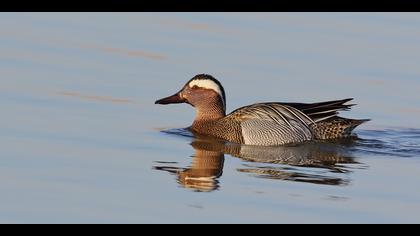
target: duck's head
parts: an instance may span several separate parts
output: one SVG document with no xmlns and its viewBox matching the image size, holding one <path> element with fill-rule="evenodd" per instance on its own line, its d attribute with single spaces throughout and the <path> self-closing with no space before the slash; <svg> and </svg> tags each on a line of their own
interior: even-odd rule
<svg viewBox="0 0 420 236">
<path fill-rule="evenodd" d="M 195 107 L 199 110 L 217 109 L 217 108 L 221 109 L 224 115 L 226 109 L 226 105 L 225 92 L 220 82 L 216 79 L 210 75 L 204 74 L 200 74 L 195 76 L 186 83 L 181 90 L 173 95 L 158 100 L 154 103 L 157 104 L 187 103 Z"/>
</svg>

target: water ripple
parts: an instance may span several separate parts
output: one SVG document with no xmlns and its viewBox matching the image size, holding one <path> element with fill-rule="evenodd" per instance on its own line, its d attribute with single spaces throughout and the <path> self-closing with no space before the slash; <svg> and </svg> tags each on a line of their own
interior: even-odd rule
<svg viewBox="0 0 420 236">
<path fill-rule="evenodd" d="M 359 137 L 354 148 L 355 151 L 360 151 L 364 153 L 368 153 L 382 155 L 398 157 L 420 157 L 420 129 L 408 128 L 402 128 L 400 129 L 370 130 L 362 130 L 358 132 Z"/>
</svg>

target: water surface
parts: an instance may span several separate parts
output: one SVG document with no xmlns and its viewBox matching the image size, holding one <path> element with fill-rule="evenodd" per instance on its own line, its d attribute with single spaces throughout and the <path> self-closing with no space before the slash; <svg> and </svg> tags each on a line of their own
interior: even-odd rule
<svg viewBox="0 0 420 236">
<path fill-rule="evenodd" d="M 420 70 L 418 64 L 420 60 L 420 14 L 414 13 L 0 13 L 0 104 L 2 108 L 0 130 L 0 221 L 4 223 L 420 223 L 420 194 L 418 184 L 420 177 Z M 187 105 L 158 106 L 153 104 L 155 100 L 178 91 L 191 77 L 199 73 L 210 73 L 222 82 L 226 90 L 228 111 L 253 103 L 266 101 L 313 102 L 352 97 L 358 105 L 341 115 L 345 117 L 373 119 L 355 130 L 358 137 L 334 142 L 317 142 L 288 147 L 265 148 L 231 144 L 203 137 L 195 137 L 183 129 L 191 124 L 195 111 Z"/>
</svg>

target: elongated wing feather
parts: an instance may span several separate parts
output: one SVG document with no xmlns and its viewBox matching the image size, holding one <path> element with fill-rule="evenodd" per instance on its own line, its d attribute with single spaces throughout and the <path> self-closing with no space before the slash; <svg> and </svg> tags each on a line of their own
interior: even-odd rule
<svg viewBox="0 0 420 236">
<path fill-rule="evenodd" d="M 349 110 L 351 106 L 356 104 L 344 104 L 354 99 L 352 98 L 348 98 L 346 99 L 329 101 L 316 103 L 278 103 L 286 106 L 290 106 L 302 112 L 308 116 L 314 121 L 317 122 L 333 117 L 338 114 L 339 111 Z"/>
</svg>

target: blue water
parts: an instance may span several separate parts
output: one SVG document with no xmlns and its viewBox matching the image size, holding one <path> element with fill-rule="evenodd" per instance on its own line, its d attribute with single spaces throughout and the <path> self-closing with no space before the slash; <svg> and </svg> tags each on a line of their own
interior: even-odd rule
<svg viewBox="0 0 420 236">
<path fill-rule="evenodd" d="M 0 13 L 0 104 L 2 108 L 0 132 L 0 223 L 420 223 L 420 192 L 417 186 L 420 179 L 420 94 L 420 70 L 417 63 L 420 59 L 420 14 L 416 13 Z M 313 102 L 352 97 L 357 105 L 340 115 L 345 117 L 373 119 L 355 130 L 357 137 L 334 142 L 312 142 L 290 147 L 254 147 L 229 144 L 204 137 L 195 137 L 183 128 L 190 125 L 194 116 L 194 109 L 185 104 L 166 106 L 155 105 L 154 100 L 177 92 L 190 78 L 199 73 L 210 73 L 221 81 L 226 91 L 228 112 L 242 106 L 262 101 Z"/>
</svg>

